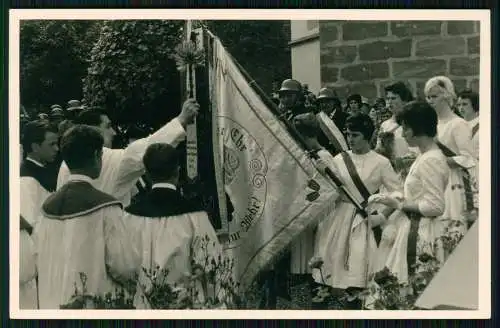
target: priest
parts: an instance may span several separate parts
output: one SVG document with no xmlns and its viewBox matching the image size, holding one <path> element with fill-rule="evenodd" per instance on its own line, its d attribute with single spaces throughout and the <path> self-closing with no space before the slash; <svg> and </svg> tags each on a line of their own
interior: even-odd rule
<svg viewBox="0 0 500 328">
<path fill-rule="evenodd" d="M 70 172 L 66 183 L 46 200 L 42 207 L 42 216 L 36 237 L 39 290 L 39 309 L 56 309 L 71 302 L 75 292 L 79 294 L 86 293 L 96 296 L 103 296 L 109 293 L 113 294 L 118 290 L 123 290 L 129 295 L 133 293 L 130 289 L 139 269 L 139 259 L 137 251 L 132 244 L 123 221 L 123 211 L 119 201 L 94 187 L 92 182 L 101 174 L 104 138 L 96 128 L 83 125 L 77 125 L 66 132 L 61 141 L 62 157 Z"/>
<path fill-rule="evenodd" d="M 104 140 L 104 144 L 102 160 L 102 169 L 99 175 L 93 183 L 96 189 L 112 195 L 118 199 L 126 206 L 130 203 L 132 195 L 132 190 L 139 179 L 145 172 L 144 166 L 142 160 L 145 150 L 150 144 L 157 143 L 168 143 L 175 147 L 185 139 L 186 134 L 185 130 L 187 125 L 193 121 L 199 110 L 199 106 L 194 99 L 188 99 L 184 103 L 180 114 L 153 134 L 147 137 L 139 139 L 131 143 L 124 149 L 111 149 L 113 139 L 116 133 L 108 116 L 102 109 L 96 108 L 92 108 L 84 110 L 80 113 L 76 121 L 77 124 L 83 124 L 96 127 L 102 133 Z M 63 162 L 59 171 L 57 183 L 57 189 L 60 189 L 68 180 L 70 173 L 68 169 L 67 164 Z"/>
</svg>

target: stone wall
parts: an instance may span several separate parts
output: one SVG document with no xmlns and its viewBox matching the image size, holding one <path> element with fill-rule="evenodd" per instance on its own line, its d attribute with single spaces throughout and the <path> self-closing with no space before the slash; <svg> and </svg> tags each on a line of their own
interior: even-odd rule
<svg viewBox="0 0 500 328">
<path fill-rule="evenodd" d="M 479 74 L 479 22 L 471 21 L 320 21 L 321 81 L 322 86 L 332 86 L 343 99 L 349 94 L 358 93 L 367 98 L 371 102 L 384 94 L 384 86 L 393 81 L 400 80 L 407 82 L 413 89 L 415 95 L 423 97 L 423 87 L 427 79 L 436 75 L 446 75 L 453 80 L 457 91 L 469 87 L 477 91 Z"/>
</svg>

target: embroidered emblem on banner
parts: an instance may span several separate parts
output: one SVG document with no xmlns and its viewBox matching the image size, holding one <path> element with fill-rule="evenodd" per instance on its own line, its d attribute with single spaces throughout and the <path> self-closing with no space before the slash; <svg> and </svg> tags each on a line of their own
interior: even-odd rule
<svg viewBox="0 0 500 328">
<path fill-rule="evenodd" d="M 218 133 L 222 141 L 223 157 L 224 184 L 225 188 L 228 212 L 229 240 L 229 248 L 233 248 L 238 246 L 243 235 L 259 221 L 265 208 L 267 189 L 266 175 L 268 170 L 268 164 L 264 153 L 261 147 L 253 136 L 242 126 L 229 118 L 220 116 L 218 119 Z"/>
</svg>

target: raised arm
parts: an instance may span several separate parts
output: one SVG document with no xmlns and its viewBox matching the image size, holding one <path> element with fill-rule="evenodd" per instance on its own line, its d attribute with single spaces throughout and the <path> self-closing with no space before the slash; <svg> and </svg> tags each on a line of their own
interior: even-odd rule
<svg viewBox="0 0 500 328">
<path fill-rule="evenodd" d="M 122 159 L 118 164 L 118 170 L 116 174 L 115 186 L 113 196 L 123 201 L 123 200 L 131 190 L 136 182 L 145 172 L 144 166 L 142 160 L 145 152 L 149 145 L 156 143 L 166 143 L 176 147 L 185 139 L 186 134 L 185 130 L 188 124 L 192 122 L 197 114 L 200 106 L 192 99 L 188 99 L 184 104 L 180 114 L 153 134 L 145 138 L 139 139 L 132 143 L 124 150 Z"/>
</svg>

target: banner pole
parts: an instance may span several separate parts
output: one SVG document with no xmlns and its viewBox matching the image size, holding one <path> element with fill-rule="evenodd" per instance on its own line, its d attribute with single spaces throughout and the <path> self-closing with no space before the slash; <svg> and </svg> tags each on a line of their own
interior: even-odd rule
<svg viewBox="0 0 500 328">
<path fill-rule="evenodd" d="M 187 176 L 190 183 L 198 177 L 198 154 L 197 131 L 196 117 L 191 125 L 190 123 L 186 128 L 186 152 Z M 196 80 L 195 67 L 191 64 L 187 64 L 186 71 L 186 78 L 187 98 L 192 98 L 196 99 Z M 191 20 L 187 20 L 186 25 L 186 41 L 192 43 L 194 47 L 197 47 L 195 36 L 193 35 L 192 22 Z"/>
</svg>

